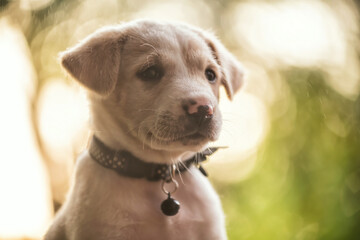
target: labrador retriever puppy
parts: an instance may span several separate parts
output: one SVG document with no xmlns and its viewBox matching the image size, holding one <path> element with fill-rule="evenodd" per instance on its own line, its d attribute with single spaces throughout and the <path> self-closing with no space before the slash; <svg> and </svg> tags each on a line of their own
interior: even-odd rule
<svg viewBox="0 0 360 240">
<path fill-rule="evenodd" d="M 145 20 L 138 21 L 102 28 L 72 48 L 61 54 L 61 64 L 70 75 L 88 89 L 88 96 L 91 112 L 91 125 L 94 131 L 94 136 L 89 148 L 79 156 L 77 160 L 73 184 L 66 201 L 57 214 L 53 223 L 45 236 L 45 240 L 213 240 L 227 239 L 222 208 L 219 198 L 205 176 L 202 175 L 203 169 L 199 164 L 202 151 L 207 149 L 207 144 L 218 138 L 222 121 L 218 105 L 220 85 L 224 86 L 229 98 L 243 85 L 243 68 L 216 38 L 210 34 L 197 28 L 178 23 L 168 23 Z"/>
</svg>

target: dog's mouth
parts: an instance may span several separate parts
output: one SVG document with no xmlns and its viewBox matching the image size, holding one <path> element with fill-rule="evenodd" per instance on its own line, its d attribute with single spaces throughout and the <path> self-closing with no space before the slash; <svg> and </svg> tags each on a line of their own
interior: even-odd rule
<svg viewBox="0 0 360 240">
<path fill-rule="evenodd" d="M 149 132 L 147 135 L 147 139 L 150 141 L 156 141 L 160 143 L 164 143 L 181 142 L 192 140 L 195 141 L 203 140 L 207 138 L 206 136 L 201 133 L 197 131 L 193 132 L 183 135 L 179 135 L 175 134 L 167 136 L 161 136 L 157 135 L 150 131 Z"/>
<path fill-rule="evenodd" d="M 147 143 L 150 147 L 155 148 L 171 147 L 178 148 L 187 147 L 192 148 L 203 145 L 209 142 L 217 139 L 219 128 L 220 130 L 220 121 L 216 118 L 208 119 L 201 121 L 195 121 L 187 116 L 182 116 L 176 117 L 172 112 L 166 112 L 161 114 L 154 120 L 146 122 L 146 125 L 141 126 L 141 132 L 138 132 L 138 136 L 143 140 L 143 143 Z"/>
</svg>

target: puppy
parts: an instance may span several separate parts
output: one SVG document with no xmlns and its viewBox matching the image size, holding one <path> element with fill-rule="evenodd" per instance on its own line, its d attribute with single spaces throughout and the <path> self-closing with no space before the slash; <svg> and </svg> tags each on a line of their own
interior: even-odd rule
<svg viewBox="0 0 360 240">
<path fill-rule="evenodd" d="M 52 225 L 45 236 L 45 240 L 144 240 L 219 240 L 227 239 L 224 222 L 224 216 L 219 199 L 206 177 L 202 175 L 203 168 L 198 169 L 200 152 L 206 150 L 208 142 L 218 139 L 222 121 L 218 106 L 219 88 L 223 84 L 229 98 L 242 86 L 243 71 L 241 66 L 229 52 L 211 34 L 190 26 L 176 23 L 166 23 L 144 20 L 140 20 L 116 26 L 102 28 L 74 47 L 61 54 L 62 65 L 71 76 L 87 88 L 91 112 L 91 124 L 94 130 L 94 149 L 90 148 L 81 154 L 77 160 L 73 185 L 66 201 L 58 213 Z M 162 205 L 166 198 L 170 203 L 170 210 Z M 153 175 L 146 175 L 150 168 Z"/>
</svg>

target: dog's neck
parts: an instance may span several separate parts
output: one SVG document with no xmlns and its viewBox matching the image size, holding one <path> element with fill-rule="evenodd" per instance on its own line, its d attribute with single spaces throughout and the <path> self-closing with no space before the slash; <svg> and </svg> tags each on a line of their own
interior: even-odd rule
<svg viewBox="0 0 360 240">
<path fill-rule="evenodd" d="M 186 160 L 193 156 L 197 152 L 187 151 L 170 151 L 153 149 L 146 145 L 141 141 L 135 137 L 129 134 L 129 129 L 125 126 L 120 123 L 118 119 L 114 119 L 113 115 L 101 106 L 100 106 L 98 101 L 94 101 L 94 99 L 91 99 L 91 109 L 93 113 L 90 120 L 91 127 L 96 135 L 102 142 L 108 146 L 113 149 L 120 150 L 125 150 L 131 153 L 138 158 L 148 162 L 161 163 L 169 164 L 170 163 L 174 163 Z"/>
</svg>

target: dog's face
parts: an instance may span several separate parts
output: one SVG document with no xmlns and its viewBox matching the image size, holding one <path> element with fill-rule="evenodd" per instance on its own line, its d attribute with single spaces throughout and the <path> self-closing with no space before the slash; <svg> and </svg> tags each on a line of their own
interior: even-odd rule
<svg viewBox="0 0 360 240">
<path fill-rule="evenodd" d="M 217 40 L 200 30 L 183 25 L 173 24 L 163 24 L 150 21 L 139 21 L 115 27 L 103 29 L 90 36 L 83 42 L 63 54 L 62 63 L 69 73 L 89 89 L 97 94 L 96 99 L 125 133 L 151 148 L 159 150 L 163 149 L 181 151 L 197 151 L 203 148 L 209 141 L 213 141 L 218 138 L 222 120 L 218 106 L 219 94 L 219 87 L 224 84 L 229 98 L 242 86 L 243 71 L 238 63 Z"/>
</svg>

